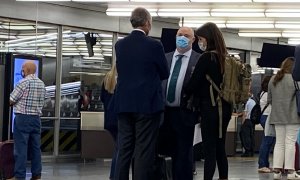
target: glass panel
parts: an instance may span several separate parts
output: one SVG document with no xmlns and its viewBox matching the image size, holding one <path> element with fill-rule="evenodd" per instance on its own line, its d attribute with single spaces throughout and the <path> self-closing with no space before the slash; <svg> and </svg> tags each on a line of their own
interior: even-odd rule
<svg viewBox="0 0 300 180">
<path fill-rule="evenodd" d="M 33 22 L 19 21 L 3 19 L 0 19 L 0 52 L 10 52 L 15 55 L 19 55 L 24 56 L 25 59 L 33 58 L 38 60 L 39 64 L 38 70 L 39 78 L 44 81 L 47 90 L 45 104 L 43 109 L 42 124 L 42 145 L 41 147 L 43 152 L 47 154 L 53 154 L 53 124 L 55 105 L 55 82 L 56 60 L 57 26 L 51 26 L 44 24 L 37 24 Z"/>
<path fill-rule="evenodd" d="M 100 100 L 100 95 L 103 78 L 107 71 L 111 69 L 112 55 L 112 33 L 97 32 L 93 31 L 70 28 L 64 28 L 63 33 L 63 60 L 61 97 L 62 95 L 61 104 L 61 118 L 60 141 L 60 153 L 76 153 L 80 152 L 80 111 L 103 111 L 103 106 Z"/>
</svg>

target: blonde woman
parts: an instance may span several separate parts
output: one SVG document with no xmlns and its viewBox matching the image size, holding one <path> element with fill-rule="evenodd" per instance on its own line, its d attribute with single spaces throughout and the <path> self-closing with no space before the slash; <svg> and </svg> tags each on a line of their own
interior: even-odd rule
<svg viewBox="0 0 300 180">
<path fill-rule="evenodd" d="M 288 172 L 287 179 L 300 179 L 300 175 L 295 171 L 294 162 L 295 164 L 295 147 L 296 137 L 298 130 L 300 126 L 300 119 L 297 113 L 296 106 L 295 89 L 293 80 L 291 75 L 294 64 L 294 58 L 290 57 L 284 60 L 281 66 L 281 68 L 276 75 L 272 77 L 269 83 L 268 88 L 268 101 L 272 106 L 270 117 L 270 124 L 275 124 L 276 137 L 276 141 L 274 150 L 273 157 L 274 179 L 282 179 L 282 169 Z"/>
<path fill-rule="evenodd" d="M 114 102 L 113 98 L 116 85 L 116 80 L 117 74 L 115 65 L 113 65 L 110 71 L 105 75 L 104 80 L 102 85 L 101 96 L 101 101 L 103 102 L 104 106 L 104 128 L 110 132 L 116 144 L 112 160 L 110 175 L 109 179 L 113 180 L 114 179 L 115 169 L 116 158 L 118 153 L 117 140 L 117 134 L 118 130 L 117 121 L 117 116 L 115 112 L 114 111 Z"/>
</svg>

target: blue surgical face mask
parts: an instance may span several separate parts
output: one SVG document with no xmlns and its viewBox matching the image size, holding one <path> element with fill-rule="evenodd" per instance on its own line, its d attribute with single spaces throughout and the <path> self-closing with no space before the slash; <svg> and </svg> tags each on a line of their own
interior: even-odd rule
<svg viewBox="0 0 300 180">
<path fill-rule="evenodd" d="M 177 36 L 176 39 L 176 46 L 179 48 L 185 49 L 186 48 L 189 46 L 189 41 L 190 41 L 187 37 L 183 36 Z"/>
<path fill-rule="evenodd" d="M 198 44 L 199 48 L 203 51 L 206 51 L 207 47 L 208 46 L 205 46 L 203 42 L 198 42 Z"/>
</svg>

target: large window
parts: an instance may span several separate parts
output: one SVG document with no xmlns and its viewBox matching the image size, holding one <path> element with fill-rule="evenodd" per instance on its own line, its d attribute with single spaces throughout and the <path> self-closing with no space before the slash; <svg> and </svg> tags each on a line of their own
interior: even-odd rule
<svg viewBox="0 0 300 180">
<path fill-rule="evenodd" d="M 42 146 L 41 148 L 44 153 L 48 154 L 52 154 L 53 150 L 53 144 L 54 130 L 53 126 L 55 117 L 55 87 L 56 57 L 57 31 L 57 26 L 53 26 L 39 23 L 22 21 L 16 21 L 5 19 L 0 19 L 0 52 L 5 53 L 11 53 L 15 56 L 16 55 L 27 57 L 33 57 L 39 59 L 40 69 L 39 78 L 45 83 L 47 92 L 46 97 L 45 104 L 43 109 L 42 124 L 42 140 L 41 138 Z"/>
<path fill-rule="evenodd" d="M 103 78 L 106 72 L 111 69 L 112 57 L 112 40 L 113 35 L 109 33 L 100 32 L 70 28 L 63 28 L 63 42 L 62 53 L 63 57 L 62 64 L 61 104 L 60 147 L 59 149 L 61 153 L 80 152 L 80 111 L 103 111 L 103 106 L 100 99 L 100 95 Z"/>
</svg>

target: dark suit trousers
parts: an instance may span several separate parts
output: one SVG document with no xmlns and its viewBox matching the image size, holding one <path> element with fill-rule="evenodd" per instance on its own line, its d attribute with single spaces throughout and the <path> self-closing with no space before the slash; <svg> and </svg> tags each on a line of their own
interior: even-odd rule
<svg viewBox="0 0 300 180">
<path fill-rule="evenodd" d="M 161 113 L 148 114 L 130 113 L 119 113 L 118 116 L 118 134 L 119 152 L 117 160 L 116 169 L 116 180 L 129 180 L 129 173 L 130 165 L 132 158 L 134 161 L 134 172 L 133 176 L 134 180 L 152 180 L 155 157 L 157 137 L 158 136 L 159 122 L 161 118 Z"/>
<path fill-rule="evenodd" d="M 172 159 L 172 166 L 173 180 L 193 180 L 193 142 L 195 122 L 197 119 L 197 114 L 189 111 L 184 110 L 178 107 L 166 107 L 165 114 L 165 119 L 164 126 L 169 126 L 171 129 L 172 136 L 173 140 L 172 151 L 171 155 Z"/>
</svg>

